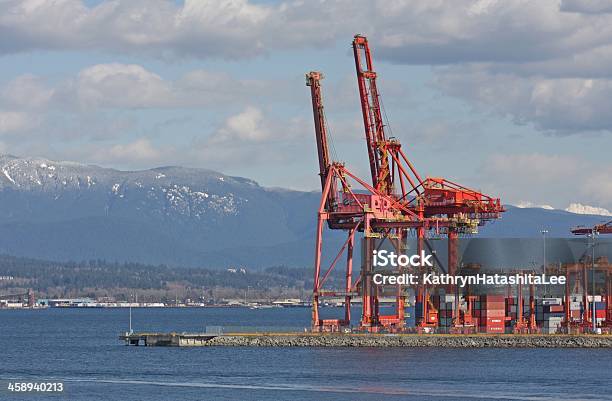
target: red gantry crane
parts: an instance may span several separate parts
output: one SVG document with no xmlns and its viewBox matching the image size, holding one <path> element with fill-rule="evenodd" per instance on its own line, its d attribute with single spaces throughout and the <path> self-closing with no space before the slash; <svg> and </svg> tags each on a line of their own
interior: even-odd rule
<svg viewBox="0 0 612 401">
<path fill-rule="evenodd" d="M 575 235 L 588 235 L 594 232 L 601 234 L 612 234 L 612 220 L 606 223 L 596 225 L 592 227 L 580 226 L 574 228 L 570 231 Z"/>
<path fill-rule="evenodd" d="M 606 260 L 602 259 L 602 270 L 605 270 L 605 287 L 606 293 L 604 298 L 605 302 L 606 313 L 605 326 L 609 328 L 612 327 L 612 272 Z M 574 235 L 587 235 L 592 236 L 594 241 L 595 235 L 606 234 L 612 234 L 612 220 L 606 223 L 598 224 L 592 227 L 580 226 L 572 228 L 571 231 Z M 588 283 L 586 268 L 584 266 L 582 274 L 583 277 L 584 305 L 588 304 Z M 585 324 L 592 324 L 591 319 L 596 319 L 592 315 L 592 308 L 586 308 L 585 313 Z M 565 324 L 570 325 L 570 319 L 569 302 L 566 300 L 565 313 Z M 569 282 L 570 272 L 568 268 L 567 274 L 566 297 L 569 297 Z M 578 277 L 578 272 L 575 276 Z"/>
<path fill-rule="evenodd" d="M 402 149 L 399 140 L 386 136 L 380 99 L 370 48 L 365 36 L 355 35 L 353 47 L 371 177 L 371 184 L 355 176 L 342 163 L 330 160 L 326 124 L 321 91 L 322 73 L 312 72 L 306 75 L 307 84 L 311 89 L 311 94 L 322 189 L 322 198 L 319 206 L 315 256 L 315 270 L 313 294 L 313 331 L 335 331 L 351 325 L 350 300 L 361 292 L 363 306 L 359 326 L 361 330 L 375 332 L 380 330 L 401 331 L 404 327 L 404 291 L 401 285 L 397 285 L 395 314 L 379 315 L 379 286 L 372 282 L 372 258 L 376 239 L 387 240 L 401 253 L 410 230 L 418 237 L 418 252 L 423 251 L 427 232 L 434 230 L 447 232 L 449 240 L 448 274 L 455 274 L 457 262 L 456 246 L 459 233 L 472 233 L 487 220 L 498 218 L 504 210 L 499 200 L 441 178 L 428 178 L 422 179 Z M 322 275 L 322 230 L 326 220 L 329 228 L 348 231 L 347 239 L 327 270 Z M 345 297 L 345 313 L 343 319 L 320 319 L 319 302 L 322 296 Z M 347 253 L 346 282 L 342 291 L 325 291 L 323 285 L 346 249 Z M 427 290 L 423 287 L 417 292 L 417 299 L 423 307 L 421 326 L 437 326 L 437 312 L 427 296 Z M 362 265 L 359 279 L 352 281 L 352 262 L 356 233 L 363 233 Z"/>
<path fill-rule="evenodd" d="M 337 331 L 344 327 L 350 326 L 351 314 L 351 298 L 358 295 L 358 285 L 361 289 L 363 300 L 362 325 L 372 331 L 376 331 L 379 325 L 378 302 L 371 275 L 362 273 L 358 280 L 353 281 L 352 274 L 353 251 L 357 232 L 362 232 L 367 243 L 366 248 L 372 244 L 371 238 L 378 237 L 378 233 L 410 229 L 422 226 L 422 219 L 395 198 L 378 190 L 352 173 L 341 163 L 330 159 L 329 154 L 328 139 L 321 90 L 322 73 L 311 72 L 306 75 L 307 84 L 311 89 L 311 93 L 319 162 L 319 166 L 322 189 L 322 197 L 319 207 L 316 237 L 315 266 L 312 321 L 314 331 Z M 347 239 L 327 269 L 323 272 L 321 268 L 322 260 L 322 243 L 323 225 L 326 221 L 330 229 L 347 230 Z M 345 312 L 343 319 L 321 319 L 319 313 L 319 301 L 322 296 L 345 297 Z M 323 286 L 346 249 L 346 280 L 344 288 L 340 290 L 324 290 Z M 385 324 L 390 327 L 403 325 L 403 304 L 392 322 L 387 318 Z M 372 252 L 365 251 L 364 256 L 364 266 L 371 266 Z"/>
</svg>

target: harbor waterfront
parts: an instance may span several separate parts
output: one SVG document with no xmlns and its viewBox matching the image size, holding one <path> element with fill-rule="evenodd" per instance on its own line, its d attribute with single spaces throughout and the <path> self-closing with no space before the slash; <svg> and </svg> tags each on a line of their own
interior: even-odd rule
<svg viewBox="0 0 612 401">
<path fill-rule="evenodd" d="M 612 119 L 609 107 L 612 95 L 612 13 L 612 0 L 409 0 L 0 0 L 0 263 L 0 400 L 141 401 L 396 401 L 612 401 Z"/>
<path fill-rule="evenodd" d="M 435 401 L 444 399 L 463 400 L 609 400 L 609 368 L 612 364 L 611 349 L 575 348 L 540 348 L 344 347 L 287 347 L 223 346 L 183 348 L 125 346 L 116 336 L 129 328 L 128 310 L 108 308 L 49 308 L 41 310 L 0 310 L 0 342 L 3 352 L 0 368 L 0 399 L 23 399 L 52 400 L 65 399 L 94 400 L 117 399 L 159 401 L 171 399 L 190 400 L 214 399 L 251 401 L 265 399 L 288 400 L 366 400 L 370 399 Z M 245 328 L 254 330 L 261 326 L 275 327 L 279 330 L 304 330 L 295 326 L 296 321 L 308 327 L 310 315 L 309 308 L 279 308 L 263 309 L 231 308 L 143 308 L 133 311 L 133 329 L 139 332 L 201 332 L 214 324 L 230 329 L 238 322 Z M 62 382 L 64 394 L 8 394 L 8 382 Z M 376 366 L 367 377 L 360 376 L 364 363 Z"/>
</svg>

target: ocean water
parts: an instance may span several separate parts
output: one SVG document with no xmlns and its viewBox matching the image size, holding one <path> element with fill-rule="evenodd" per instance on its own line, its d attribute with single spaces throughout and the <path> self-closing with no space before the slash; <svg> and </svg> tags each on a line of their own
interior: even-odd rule
<svg viewBox="0 0 612 401">
<path fill-rule="evenodd" d="M 100 400 L 430 400 L 612 400 L 612 351 L 577 349 L 507 349 L 291 348 L 237 348 L 211 347 L 195 348 L 127 347 L 116 336 L 128 329 L 128 310 L 110 309 L 49 309 L 13 311 L 0 310 L 0 399 L 13 400 L 41 399 Z M 302 327 L 309 325 L 309 309 L 262 309 L 256 310 L 220 308 L 186 309 L 133 309 L 133 326 L 136 331 L 154 330 L 203 331 L 205 326 Z M 63 382 L 64 393 L 12 393 L 7 390 L 8 382 Z"/>
</svg>

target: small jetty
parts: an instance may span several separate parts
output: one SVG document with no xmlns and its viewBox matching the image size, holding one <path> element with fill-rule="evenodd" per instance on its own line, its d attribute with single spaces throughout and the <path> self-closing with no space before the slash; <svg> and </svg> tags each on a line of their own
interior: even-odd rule
<svg viewBox="0 0 612 401">
<path fill-rule="evenodd" d="M 183 347 L 220 346 L 231 347 L 431 347 L 454 348 L 612 348 L 612 335 L 548 335 L 526 334 L 476 334 L 472 335 L 432 334 L 364 334 L 349 333 L 345 334 L 335 333 L 230 333 L 224 334 L 198 333 L 148 333 L 124 333 L 118 337 L 128 345 Z"/>
<path fill-rule="evenodd" d="M 126 333 L 120 336 L 120 339 L 125 340 L 126 345 L 142 346 L 165 346 L 174 347 L 197 346 L 205 346 L 207 342 L 216 337 L 218 335 L 203 333 L 150 333 L 144 332 L 146 333 Z"/>
</svg>

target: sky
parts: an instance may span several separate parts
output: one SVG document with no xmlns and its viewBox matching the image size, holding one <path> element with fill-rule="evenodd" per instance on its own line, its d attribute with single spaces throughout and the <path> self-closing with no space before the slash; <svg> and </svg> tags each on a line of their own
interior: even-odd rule
<svg viewBox="0 0 612 401">
<path fill-rule="evenodd" d="M 350 43 L 356 33 L 367 35 L 371 45 L 382 99 L 388 118 L 388 135 L 396 137 L 422 176 L 440 176 L 502 198 L 503 203 L 545 205 L 563 209 L 572 201 L 612 210 L 612 0 L 448 0 L 409 1 L 405 0 L 266 1 L 232 0 L 0 0 L 0 153 L 72 161 L 130 170 L 172 165 L 207 168 L 253 179 L 265 186 L 317 191 L 319 185 L 310 96 L 303 74 L 312 70 L 322 71 L 325 108 L 336 157 L 359 175 L 368 178 L 368 163 Z"/>
</svg>

